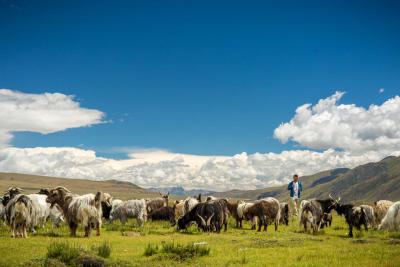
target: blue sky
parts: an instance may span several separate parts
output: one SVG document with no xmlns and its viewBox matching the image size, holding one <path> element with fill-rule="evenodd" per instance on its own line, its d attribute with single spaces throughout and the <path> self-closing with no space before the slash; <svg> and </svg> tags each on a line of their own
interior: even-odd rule
<svg viewBox="0 0 400 267">
<path fill-rule="evenodd" d="M 315 103 L 341 90 L 347 93 L 339 102 L 367 108 L 371 104 L 381 104 L 400 92 L 400 1 L 142 1 L 22 1 L 1 0 L 0 5 L 0 87 L 32 94 L 57 93 L 75 96 L 75 101 L 85 108 L 100 110 L 105 113 L 105 123 L 46 134 L 31 132 L 15 132 L 11 143 L 12 147 L 77 147 L 96 151 L 98 155 L 119 159 L 127 156 L 116 148 L 157 148 L 185 154 L 230 156 L 243 152 L 251 154 L 257 152 L 264 153 L 303 148 L 318 151 L 324 149 L 292 137 L 285 145 L 273 137 L 274 131 L 280 124 L 292 120 L 297 107 L 305 103 Z"/>
<path fill-rule="evenodd" d="M 244 151 L 252 152 L 279 151 L 285 147 L 272 137 L 274 128 L 291 117 L 298 104 L 309 103 L 330 95 L 336 90 L 347 91 L 346 101 L 363 105 L 383 102 L 383 96 L 378 95 L 378 88 L 385 87 L 385 97 L 398 93 L 400 78 L 400 3 L 396 1 L 266 1 L 255 1 L 245 4 L 240 1 L 159 1 L 100 1 L 96 5 L 89 1 L 76 2 L 72 1 L 2 1 L 0 8 L 1 40 L 0 75 L 1 87 L 28 92 L 58 92 L 75 95 L 85 106 L 102 110 L 113 123 L 48 135 L 44 138 L 38 134 L 18 134 L 12 143 L 16 146 L 79 145 L 99 149 L 122 146 L 163 148 L 186 153 L 230 155 Z"/>
</svg>

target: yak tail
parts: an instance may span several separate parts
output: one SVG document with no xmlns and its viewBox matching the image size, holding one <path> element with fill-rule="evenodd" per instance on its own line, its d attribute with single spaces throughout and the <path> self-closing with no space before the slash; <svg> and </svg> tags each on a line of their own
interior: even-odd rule
<svg viewBox="0 0 400 267">
<path fill-rule="evenodd" d="M 366 212 L 364 208 L 362 206 L 361 209 L 361 220 L 360 224 L 364 224 L 366 229 L 367 231 L 368 229 L 368 221 Z"/>
<path fill-rule="evenodd" d="M 281 210 L 279 204 L 278 205 L 278 210 L 275 220 L 276 223 L 279 224 L 280 219 L 282 215 L 281 212 Z"/>
</svg>

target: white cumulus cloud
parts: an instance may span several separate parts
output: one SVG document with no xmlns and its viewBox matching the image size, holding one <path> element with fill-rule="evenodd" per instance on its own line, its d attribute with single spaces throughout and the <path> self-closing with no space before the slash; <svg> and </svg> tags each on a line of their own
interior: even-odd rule
<svg viewBox="0 0 400 267">
<path fill-rule="evenodd" d="M 101 123 L 104 115 L 103 112 L 93 109 L 89 109 L 80 107 L 79 103 L 74 100 L 73 96 L 69 96 L 58 93 L 31 94 L 5 89 L 0 89 L 0 147 L 8 146 L 13 136 L 12 132 L 35 132 L 43 134 L 47 134 L 65 130 L 70 128 L 74 128 L 88 126 L 95 124 Z"/>
<path fill-rule="evenodd" d="M 389 99 L 380 105 L 370 105 L 367 109 L 353 104 L 338 104 L 338 102 L 343 96 L 344 92 L 336 92 L 335 94 L 325 99 L 321 99 L 316 105 L 306 104 L 297 108 L 295 116 L 289 122 L 281 124 L 274 132 L 274 136 L 284 143 L 290 140 L 303 146 L 314 149 L 328 149 L 330 148 L 339 149 L 356 154 L 361 154 L 370 151 L 378 151 L 383 154 L 390 154 L 391 152 L 400 150 L 400 96 Z"/>
</svg>

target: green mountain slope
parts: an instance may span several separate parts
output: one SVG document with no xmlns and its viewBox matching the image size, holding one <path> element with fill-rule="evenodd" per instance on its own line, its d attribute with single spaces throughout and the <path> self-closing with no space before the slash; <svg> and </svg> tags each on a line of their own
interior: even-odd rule
<svg viewBox="0 0 400 267">
<path fill-rule="evenodd" d="M 378 162 L 361 165 L 353 169 L 346 169 L 346 168 L 324 171 L 313 175 L 301 177 L 303 185 L 303 198 L 326 198 L 331 193 L 336 196 L 340 196 L 344 202 L 372 202 L 379 199 L 400 200 L 400 157 L 390 156 Z M 255 199 L 265 197 L 274 197 L 282 201 L 289 200 L 287 185 L 283 186 L 253 190 L 232 190 L 215 194 L 216 196 L 246 199 Z"/>
</svg>

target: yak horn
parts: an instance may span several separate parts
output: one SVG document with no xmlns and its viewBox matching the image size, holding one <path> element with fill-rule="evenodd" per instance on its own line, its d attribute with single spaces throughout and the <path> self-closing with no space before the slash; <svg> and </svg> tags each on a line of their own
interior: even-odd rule
<svg viewBox="0 0 400 267">
<path fill-rule="evenodd" d="M 59 186 L 54 189 L 59 190 L 63 190 L 69 193 L 71 193 L 71 191 L 66 188 L 62 186 Z"/>
<path fill-rule="evenodd" d="M 197 212 L 197 215 L 201 220 L 203 226 L 207 226 L 206 222 L 202 216 L 200 216 Z"/>
<path fill-rule="evenodd" d="M 209 226 L 211 222 L 212 217 L 214 216 L 214 212 L 207 220 L 207 222 L 206 226 Z"/>
<path fill-rule="evenodd" d="M 24 190 L 18 187 L 10 187 L 5 191 L 8 192 L 14 189 L 14 190 L 23 191 L 24 191 Z"/>
</svg>

